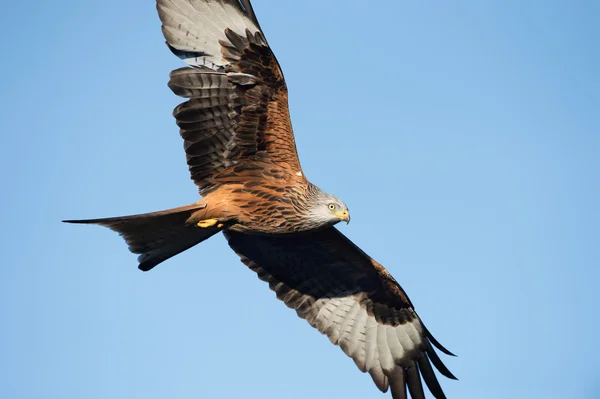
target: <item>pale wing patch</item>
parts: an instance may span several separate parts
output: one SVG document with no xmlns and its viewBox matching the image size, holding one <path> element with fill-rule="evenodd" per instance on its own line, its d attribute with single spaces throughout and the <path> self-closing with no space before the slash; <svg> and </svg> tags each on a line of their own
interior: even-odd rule
<svg viewBox="0 0 600 399">
<path fill-rule="evenodd" d="M 218 69 L 227 64 L 223 59 L 221 51 L 222 47 L 219 41 L 230 42 L 225 34 L 227 28 L 246 38 L 246 29 L 253 35 L 259 30 L 255 23 L 244 13 L 237 1 L 175 0 L 157 0 L 157 9 L 163 25 L 163 33 L 169 45 L 174 49 L 176 54 L 188 64 L 196 66 L 206 66 L 214 69 Z"/>
<path fill-rule="evenodd" d="M 407 367 L 413 362 L 412 356 L 417 350 L 421 351 L 424 345 L 422 336 L 423 328 L 418 318 L 408 322 L 394 326 L 378 323 L 374 317 L 368 314 L 365 308 L 361 306 L 353 295 L 317 299 L 311 302 L 310 310 L 305 309 L 297 314 L 301 317 L 307 319 L 312 326 L 327 336 L 333 344 L 339 345 L 346 354 L 354 359 L 358 367 L 364 372 L 372 372 L 377 378 L 380 371 L 386 375 L 392 373 L 399 367 Z M 298 294 L 291 296 L 289 292 L 281 298 L 289 305 L 299 300 Z M 279 283 L 271 287 L 276 292 L 284 288 L 283 284 Z M 303 298 L 305 304 L 307 299 Z"/>
</svg>

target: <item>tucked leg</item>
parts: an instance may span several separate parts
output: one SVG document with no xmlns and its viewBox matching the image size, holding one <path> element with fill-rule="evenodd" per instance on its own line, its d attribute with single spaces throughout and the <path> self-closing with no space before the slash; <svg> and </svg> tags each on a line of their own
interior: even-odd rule
<svg viewBox="0 0 600 399">
<path fill-rule="evenodd" d="M 198 222 L 197 221 L 197 226 L 202 228 L 206 228 L 211 227 L 218 223 L 219 222 L 218 219 L 205 219 L 207 220 L 202 220 Z"/>
</svg>

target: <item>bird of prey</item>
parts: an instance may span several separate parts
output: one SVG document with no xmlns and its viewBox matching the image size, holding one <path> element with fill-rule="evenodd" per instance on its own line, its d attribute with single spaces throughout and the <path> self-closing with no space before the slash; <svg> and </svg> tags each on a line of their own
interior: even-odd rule
<svg viewBox="0 0 600 399">
<path fill-rule="evenodd" d="M 370 257 L 333 226 L 340 221 L 351 221 L 345 202 L 307 181 L 299 162 L 288 107 L 288 92 L 282 71 L 265 37 L 249 0 L 157 0 L 157 7 L 168 48 L 189 65 L 170 72 L 169 86 L 175 94 L 188 99 L 174 109 L 174 113 L 183 141 L 191 177 L 199 189 L 200 200 L 190 205 L 152 213 L 102 219 L 67 221 L 74 223 L 99 224 L 120 233 L 133 253 L 139 254 L 139 268 L 145 271 L 220 232 L 245 264 L 270 286 L 278 298 L 352 358 L 362 372 L 368 372 L 382 393 L 390 390 L 394 399 L 406 398 L 408 391 L 413 399 L 424 398 L 423 380 L 435 398 L 445 398 L 434 371 L 434 367 L 444 376 L 455 379 L 433 349 L 452 355 L 434 339 L 417 314 L 405 292 L 383 266 Z"/>
</svg>

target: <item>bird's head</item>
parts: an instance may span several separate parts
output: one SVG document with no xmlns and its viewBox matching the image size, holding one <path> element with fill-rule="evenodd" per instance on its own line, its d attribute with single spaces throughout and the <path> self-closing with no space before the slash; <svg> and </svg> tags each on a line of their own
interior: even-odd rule
<svg viewBox="0 0 600 399">
<path fill-rule="evenodd" d="M 311 191 L 309 211 L 310 213 L 310 217 L 316 224 L 323 225 L 332 225 L 341 221 L 350 222 L 350 216 L 348 208 L 344 202 L 338 198 L 322 190 L 315 186 L 313 186 L 315 189 Z"/>
</svg>

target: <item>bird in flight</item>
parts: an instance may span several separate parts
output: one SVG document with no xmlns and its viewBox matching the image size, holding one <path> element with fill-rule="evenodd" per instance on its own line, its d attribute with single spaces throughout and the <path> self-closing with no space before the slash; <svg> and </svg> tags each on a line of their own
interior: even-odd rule
<svg viewBox="0 0 600 399">
<path fill-rule="evenodd" d="M 175 94 L 188 99 L 174 109 L 173 113 L 180 130 L 192 179 L 198 187 L 201 199 L 190 205 L 152 213 L 100 219 L 65 221 L 71 223 L 98 224 L 120 233 L 133 253 L 139 254 L 139 268 L 145 271 L 221 232 L 242 261 L 274 290 L 277 297 L 352 358 L 361 371 L 369 373 L 377 387 L 383 392 L 390 390 L 393 398 L 424 398 L 423 380 L 435 398 L 446 398 L 434 371 L 434 367 L 445 377 L 456 379 L 440 359 L 434 347 L 447 355 L 453 355 L 437 342 L 424 325 L 403 289 L 383 266 L 370 257 L 333 226 L 340 221 L 350 222 L 349 210 L 344 202 L 308 181 L 299 162 L 288 107 L 288 93 L 282 70 L 265 37 L 249 0 L 157 0 L 157 8 L 168 48 L 189 65 L 170 72 L 169 86 Z"/>
</svg>

